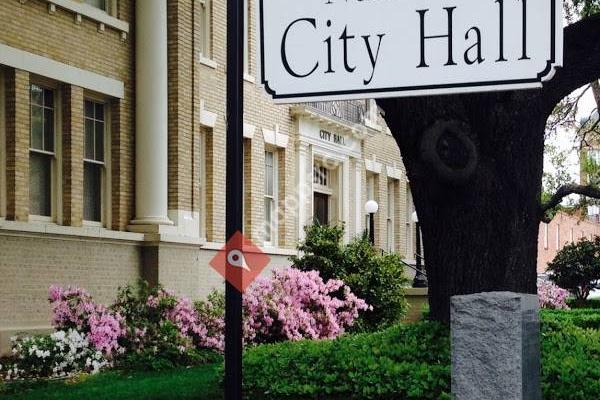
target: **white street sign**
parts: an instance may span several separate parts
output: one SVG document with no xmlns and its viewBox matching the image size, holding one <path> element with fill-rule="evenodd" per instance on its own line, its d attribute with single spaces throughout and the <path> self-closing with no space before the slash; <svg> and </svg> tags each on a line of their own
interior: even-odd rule
<svg viewBox="0 0 600 400">
<path fill-rule="evenodd" d="M 391 97 L 539 88 L 554 75 L 555 68 L 562 65 L 563 46 L 562 0 L 257 0 L 258 28 L 257 36 L 259 64 L 258 78 L 276 102 L 283 103 L 374 97 Z"/>
</svg>

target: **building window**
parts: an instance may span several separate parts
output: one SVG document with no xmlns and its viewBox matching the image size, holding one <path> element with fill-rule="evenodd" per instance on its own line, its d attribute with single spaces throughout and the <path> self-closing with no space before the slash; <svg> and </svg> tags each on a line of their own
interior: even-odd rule
<svg viewBox="0 0 600 400">
<path fill-rule="evenodd" d="M 244 0 L 244 53 L 244 71 L 246 74 L 250 74 L 250 56 L 251 52 L 250 48 L 251 44 L 250 42 L 251 38 L 251 22 L 250 18 L 251 12 L 251 0 Z"/>
<path fill-rule="evenodd" d="M 0 70 L 0 218 L 5 217 L 6 215 L 6 144 L 5 121 L 5 101 L 4 78 L 2 67 Z"/>
<path fill-rule="evenodd" d="M 375 174 L 371 173 L 367 173 L 366 180 L 367 187 L 366 185 L 366 187 L 367 201 L 372 200 L 376 200 L 376 196 L 375 189 L 376 184 L 375 179 L 376 179 Z M 365 226 L 368 227 L 370 226 L 370 217 L 369 215 L 365 215 Z"/>
<path fill-rule="evenodd" d="M 265 151 L 265 184 L 264 191 L 265 195 L 264 202 L 265 230 L 265 244 L 274 245 L 276 244 L 277 228 L 277 178 L 277 159 L 276 154 L 272 151 Z"/>
<path fill-rule="evenodd" d="M 84 181 L 84 220 L 94 222 L 102 222 L 102 212 L 105 160 L 105 143 L 106 127 L 105 104 L 89 100 L 85 100 L 85 114 L 84 118 L 85 122 Z"/>
<path fill-rule="evenodd" d="M 396 186 L 394 180 L 388 180 L 387 205 L 387 248 L 388 252 L 395 252 L 395 191 Z"/>
<path fill-rule="evenodd" d="M 548 225 L 546 222 L 544 225 L 544 249 L 548 250 Z"/>
<path fill-rule="evenodd" d="M 108 5 L 109 1 L 107 0 L 84 0 L 84 4 L 85 3 L 93 7 L 98 8 L 104 11 L 108 12 Z"/>
<path fill-rule="evenodd" d="M 53 210 L 52 203 L 53 181 L 53 167 L 56 155 L 55 150 L 55 91 L 36 85 L 30 85 L 30 121 L 31 125 L 30 140 L 30 214 L 38 216 L 51 217 Z"/>
<path fill-rule="evenodd" d="M 200 135 L 199 142 L 199 157 L 198 172 L 199 180 L 198 178 L 199 190 L 199 219 L 200 237 L 205 239 L 207 237 L 206 230 L 206 223 L 207 220 L 206 207 L 206 138 L 207 132 L 203 129 Z"/>
<path fill-rule="evenodd" d="M 570 230 L 570 242 L 573 243 L 574 241 L 574 230 L 572 227 Z"/>
<path fill-rule="evenodd" d="M 335 185 L 333 181 L 334 177 L 333 170 L 330 169 L 320 164 L 315 164 L 313 167 L 313 218 L 315 222 L 324 225 L 329 225 L 337 216 L 335 207 L 331 207 L 335 204 Z"/>
<path fill-rule="evenodd" d="M 415 255 L 416 239 L 416 227 L 414 226 L 413 217 L 412 217 L 415 210 L 414 204 L 411 191 L 407 183 L 406 196 L 406 252 L 405 256 L 409 258 L 410 260 L 414 260 Z"/>
<path fill-rule="evenodd" d="M 200 0 L 200 9 L 199 13 L 200 29 L 200 40 L 199 45 L 200 49 L 201 57 L 208 59 L 212 59 L 212 0 Z"/>
<path fill-rule="evenodd" d="M 321 186 L 328 187 L 329 185 L 329 171 L 326 167 L 320 166 L 314 166 L 313 171 L 313 183 Z"/>
</svg>

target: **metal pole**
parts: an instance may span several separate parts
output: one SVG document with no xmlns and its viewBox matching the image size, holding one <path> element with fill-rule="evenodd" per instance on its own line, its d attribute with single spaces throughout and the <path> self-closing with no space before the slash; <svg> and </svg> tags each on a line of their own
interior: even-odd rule
<svg viewBox="0 0 600 400">
<path fill-rule="evenodd" d="M 373 247 L 375 245 L 374 218 L 374 213 L 370 213 L 369 224 L 369 237 L 370 243 Z"/>
<path fill-rule="evenodd" d="M 242 232 L 243 170 L 243 91 L 244 17 L 243 0 L 227 0 L 227 98 L 226 103 L 227 123 L 226 196 L 226 237 L 228 242 L 236 232 Z M 225 351 L 225 400 L 242 400 L 242 293 L 231 284 L 226 281 Z M 231 269 L 227 268 L 226 276 Z"/>
</svg>

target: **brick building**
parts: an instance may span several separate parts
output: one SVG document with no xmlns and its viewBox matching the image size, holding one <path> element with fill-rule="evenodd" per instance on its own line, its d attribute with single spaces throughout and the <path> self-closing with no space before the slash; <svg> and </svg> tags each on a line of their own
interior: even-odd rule
<svg viewBox="0 0 600 400">
<path fill-rule="evenodd" d="M 537 273 L 541 274 L 545 273 L 548 263 L 552 261 L 556 255 L 565 245 L 573 243 L 585 238 L 591 240 L 595 237 L 600 235 L 600 225 L 597 216 L 590 217 L 582 219 L 579 215 L 573 215 L 563 212 L 559 212 L 549 224 L 541 223 L 539 231 L 538 250 Z"/>
<path fill-rule="evenodd" d="M 45 297 L 50 284 L 79 285 L 87 288 L 98 301 L 109 302 L 118 287 L 141 278 L 176 290 L 180 294 L 197 298 L 224 282 L 207 264 L 225 240 L 225 167 L 226 11 L 224 0 L 5 0 L 0 8 L 0 255 L 0 348 L 15 331 L 48 328 L 50 312 Z M 348 240 L 364 230 L 367 222 L 362 205 L 371 198 L 381 205 L 376 217 L 376 247 L 413 258 L 412 202 L 398 148 L 373 101 L 361 101 L 275 106 L 256 82 L 253 0 L 248 0 L 246 53 L 244 144 L 244 232 L 272 258 L 271 266 L 285 266 L 303 235 L 303 227 L 316 218 L 327 223 L 345 222 Z"/>
</svg>

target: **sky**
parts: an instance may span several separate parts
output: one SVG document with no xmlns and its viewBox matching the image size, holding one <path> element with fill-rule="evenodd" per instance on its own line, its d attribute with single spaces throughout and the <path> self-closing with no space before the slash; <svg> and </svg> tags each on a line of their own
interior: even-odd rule
<svg viewBox="0 0 600 400">
<path fill-rule="evenodd" d="M 574 130 L 570 131 L 566 130 L 561 130 L 547 140 L 547 143 L 555 145 L 562 151 L 569 151 L 569 155 L 567 163 L 567 168 L 575 182 L 579 182 L 579 161 L 577 152 L 578 144 L 575 140 L 575 134 Z M 589 89 L 580 102 L 579 108 L 578 119 L 583 118 L 587 118 L 596 107 L 592 92 Z M 549 161 L 550 160 L 544 159 L 544 172 L 553 173 L 555 170 Z M 581 89 L 575 92 L 576 93 L 580 93 Z"/>
</svg>

